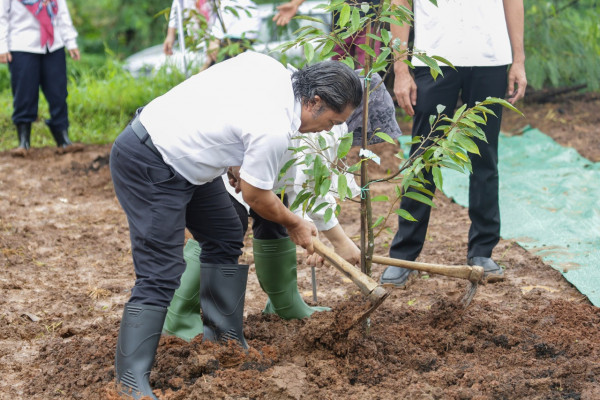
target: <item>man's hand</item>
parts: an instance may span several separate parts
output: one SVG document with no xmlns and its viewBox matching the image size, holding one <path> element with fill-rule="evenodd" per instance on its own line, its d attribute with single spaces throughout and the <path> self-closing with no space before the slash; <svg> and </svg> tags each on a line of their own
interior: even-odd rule
<svg viewBox="0 0 600 400">
<path fill-rule="evenodd" d="M 336 253 L 350 263 L 356 266 L 359 262 L 361 257 L 361 252 L 354 242 L 347 236 L 340 224 L 337 224 L 331 229 L 322 232 L 332 244 Z"/>
<path fill-rule="evenodd" d="M 304 248 L 312 255 L 313 252 L 312 236 L 317 236 L 317 230 L 313 223 L 307 221 L 291 212 L 271 190 L 260 189 L 251 185 L 242 179 L 239 179 L 242 191 L 242 195 L 245 202 L 259 215 L 265 219 L 283 225 L 288 231 L 291 240 Z"/>
<path fill-rule="evenodd" d="M 69 53 L 72 59 L 76 61 L 79 61 L 80 59 L 80 53 L 78 48 L 73 49 L 69 50 Z"/>
<path fill-rule="evenodd" d="M 6 52 L 8 53 L 0 54 L 0 63 L 8 63 L 12 62 L 12 57 L 10 52 Z"/>
<path fill-rule="evenodd" d="M 361 256 L 360 249 L 356 246 L 354 242 L 348 238 L 344 243 L 337 246 L 334 246 L 335 252 L 351 264 L 356 266 L 360 262 Z"/>
<path fill-rule="evenodd" d="M 291 240 L 296 244 L 306 249 L 307 253 L 310 255 L 314 253 L 314 250 L 312 240 L 313 236 L 317 236 L 317 230 L 314 224 L 303 219 L 303 218 L 296 216 L 297 220 L 292 224 L 286 226 L 289 235 Z"/>
<path fill-rule="evenodd" d="M 287 25 L 290 21 L 296 14 L 299 6 L 304 0 L 299 2 L 296 0 L 294 0 L 287 3 L 285 3 L 276 7 L 278 11 L 276 15 L 271 19 L 279 26 L 283 26 Z"/>
<path fill-rule="evenodd" d="M 227 171 L 228 181 L 229 179 L 229 184 L 234 188 L 236 193 L 240 193 L 241 191 L 240 166 L 236 166 L 238 167 L 229 167 Z"/>
<path fill-rule="evenodd" d="M 414 116 L 414 111 L 413 107 L 416 105 L 417 97 L 417 86 L 406 64 L 400 68 L 396 68 L 395 70 L 394 93 L 399 106 L 410 116 Z"/>
<path fill-rule="evenodd" d="M 174 28 L 168 28 L 167 33 L 165 40 L 163 44 L 163 51 L 165 55 L 172 55 L 173 53 L 173 47 L 175 40 L 176 29 Z"/>
<path fill-rule="evenodd" d="M 508 77 L 507 101 L 513 104 L 519 100 L 524 97 L 527 84 L 526 74 L 525 69 L 524 63 L 520 62 L 517 62 L 512 64 L 509 70 Z"/>
</svg>

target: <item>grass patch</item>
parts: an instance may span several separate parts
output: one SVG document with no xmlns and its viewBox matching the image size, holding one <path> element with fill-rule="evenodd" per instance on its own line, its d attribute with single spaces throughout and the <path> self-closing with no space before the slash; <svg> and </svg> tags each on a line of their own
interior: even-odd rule
<svg viewBox="0 0 600 400">
<path fill-rule="evenodd" d="M 109 56 L 102 63 L 97 59 L 87 63 L 77 63 L 70 60 L 68 64 L 69 78 L 68 87 L 69 95 L 68 100 L 70 125 L 69 132 L 71 140 L 87 144 L 102 144 L 111 143 L 127 124 L 137 108 L 146 104 L 185 79 L 184 75 L 174 71 L 160 70 L 154 76 L 135 78 L 122 69 L 122 64 Z M 13 111 L 12 96 L 8 79 L 8 68 L 4 67 L 0 72 L 0 146 L 0 152 L 18 146 L 17 135 L 11 117 Z M 38 118 L 33 124 L 31 141 L 32 147 L 54 146 L 54 141 L 44 121 L 49 118 L 48 105 L 40 91 Z"/>
</svg>

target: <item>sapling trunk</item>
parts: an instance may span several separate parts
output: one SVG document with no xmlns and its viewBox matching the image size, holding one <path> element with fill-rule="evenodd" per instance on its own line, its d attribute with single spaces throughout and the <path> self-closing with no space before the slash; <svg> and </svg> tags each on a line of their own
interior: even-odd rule
<svg viewBox="0 0 600 400">
<path fill-rule="evenodd" d="M 361 271 L 371 277 L 371 271 L 372 257 L 374 249 L 374 241 L 372 223 L 372 213 L 371 198 L 369 188 L 368 165 L 369 159 L 363 154 L 361 157 L 362 161 L 361 166 L 361 258 Z M 363 113 L 362 130 L 363 134 L 362 141 L 362 149 L 368 149 L 368 123 L 370 79 L 368 74 L 371 68 L 372 57 L 368 54 L 365 54 L 365 61 L 364 70 L 367 74 L 364 79 L 363 94 Z M 369 47 L 373 47 L 373 39 L 369 37 L 371 30 L 371 24 L 368 23 L 366 29 Z"/>
</svg>

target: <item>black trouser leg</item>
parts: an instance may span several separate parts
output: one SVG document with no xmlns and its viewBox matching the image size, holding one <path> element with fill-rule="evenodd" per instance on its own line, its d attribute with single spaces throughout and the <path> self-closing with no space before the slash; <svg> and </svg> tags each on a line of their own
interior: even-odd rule
<svg viewBox="0 0 600 400">
<path fill-rule="evenodd" d="M 444 76 L 439 76 L 435 81 L 431 76 L 428 68 L 418 66 L 415 70 L 415 81 L 417 85 L 417 103 L 414 108 L 415 112 L 413 123 L 412 136 L 426 137 L 432 129 L 429 120 L 430 115 L 437 115 L 436 105 L 441 104 L 446 107 L 444 113 L 451 114 L 456 105 L 461 85 L 461 78 L 457 72 L 450 68 L 443 68 Z M 390 257 L 412 261 L 418 257 L 424 244 L 430 216 L 431 209 L 429 205 L 404 197 L 401 202 L 400 207 L 408 211 L 417 221 L 409 221 L 401 217 L 398 218 L 398 229 L 390 247 Z M 429 190 L 434 191 L 435 187 L 430 173 L 424 173 L 426 179 L 432 184 L 426 185 Z M 419 145 L 412 145 L 410 154 L 414 154 L 418 151 Z"/>
<path fill-rule="evenodd" d="M 68 138 L 56 137 L 55 132 L 66 132 L 69 128 L 67 98 L 68 94 L 67 89 L 67 79 L 65 49 L 63 48 L 53 52 L 42 55 L 42 63 L 40 84 L 43 93 L 49 105 L 50 118 L 45 121 L 55 137 L 59 146 L 63 145 L 63 141 L 68 140 Z"/>
<path fill-rule="evenodd" d="M 476 257 L 491 257 L 493 250 L 500 238 L 499 180 L 498 173 L 498 142 L 502 112 L 502 107 L 498 105 L 489 106 L 497 116 L 488 116 L 486 125 L 481 127 L 486 135 L 487 143 L 478 139 L 474 139 L 482 155 L 470 154 L 473 172 L 469 178 L 469 215 L 471 222 L 469 233 L 468 250 L 467 258 Z M 465 76 L 462 97 L 464 103 L 471 107 L 488 97 L 504 97 L 507 87 L 507 66 L 499 66 L 497 67 L 473 67 L 464 72 Z"/>
<path fill-rule="evenodd" d="M 12 119 L 15 125 L 34 122 L 38 116 L 38 111 L 39 91 L 41 76 L 41 59 L 42 55 L 32 53 L 12 51 L 12 62 L 8 64 L 11 77 L 11 86 L 13 97 L 13 112 Z"/>
</svg>

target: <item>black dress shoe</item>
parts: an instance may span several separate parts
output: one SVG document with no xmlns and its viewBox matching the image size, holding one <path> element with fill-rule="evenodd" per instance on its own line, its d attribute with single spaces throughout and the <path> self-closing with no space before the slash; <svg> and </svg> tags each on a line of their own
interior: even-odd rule
<svg viewBox="0 0 600 400">
<path fill-rule="evenodd" d="M 388 266 L 384 271 L 380 279 L 380 284 L 387 286 L 392 286 L 400 288 L 405 286 L 412 272 L 413 273 L 418 274 L 418 271 L 416 271 L 400 267 Z"/>
<path fill-rule="evenodd" d="M 473 266 L 480 266 L 484 268 L 484 279 L 491 283 L 499 281 L 504 280 L 504 270 L 495 262 L 491 258 L 485 257 L 473 257 L 468 259 L 468 265 Z"/>
</svg>

